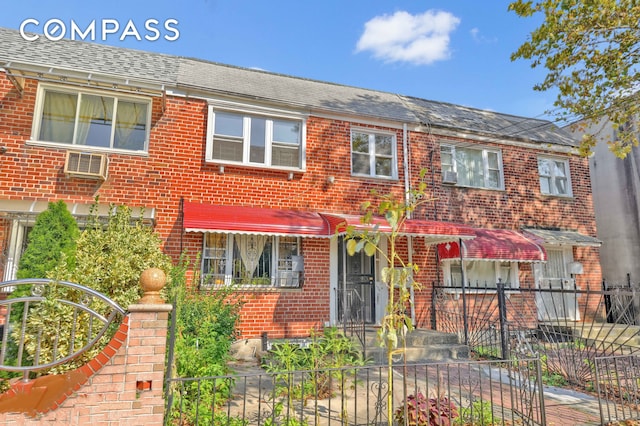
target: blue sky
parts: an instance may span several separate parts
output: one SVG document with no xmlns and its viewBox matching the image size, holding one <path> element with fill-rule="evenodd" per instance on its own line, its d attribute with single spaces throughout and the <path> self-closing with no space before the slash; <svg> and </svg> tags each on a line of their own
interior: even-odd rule
<svg viewBox="0 0 640 426">
<path fill-rule="evenodd" d="M 185 56 L 301 77 L 385 91 L 528 117 L 545 118 L 544 112 L 552 108 L 555 94 L 535 92 L 532 86 L 544 78 L 543 70 L 531 69 L 527 61 L 511 61 L 510 56 L 540 22 L 537 18 L 524 19 L 506 10 L 510 1 L 362 0 L 285 1 L 245 0 L 113 0 L 106 2 L 67 0 L 20 0 L 5 2 L 0 19 L 0 26 L 17 29 L 27 19 L 37 19 L 41 24 L 26 26 L 27 30 L 42 34 L 44 25 L 53 18 L 65 23 L 69 37 L 72 20 L 83 30 L 95 19 L 98 29 L 105 20 L 116 20 L 121 30 L 97 42 L 118 46 Z M 159 40 L 149 41 L 143 37 L 154 35 L 145 29 L 145 22 L 150 19 L 158 20 Z M 130 19 L 141 37 L 139 42 L 133 34 L 120 39 Z M 163 28 L 163 23 L 172 19 L 178 23 L 168 25 L 178 30 L 179 36 L 173 41 L 164 40 L 177 34 Z M 102 35 L 99 29 L 96 38 Z"/>
</svg>

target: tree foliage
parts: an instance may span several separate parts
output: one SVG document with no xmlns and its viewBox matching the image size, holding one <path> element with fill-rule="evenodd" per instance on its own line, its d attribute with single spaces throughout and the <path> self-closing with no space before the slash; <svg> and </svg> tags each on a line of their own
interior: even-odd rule
<svg viewBox="0 0 640 426">
<path fill-rule="evenodd" d="M 518 0 L 509 5 L 509 9 L 521 17 L 529 17 L 540 14 L 544 16 L 544 22 L 530 34 L 530 38 L 511 56 L 511 60 L 522 59 L 530 60 L 532 68 L 543 66 L 548 71 L 544 81 L 534 86 L 534 90 L 545 91 L 555 87 L 559 92 L 554 104 L 558 109 L 554 113 L 559 120 L 571 122 L 581 120 L 581 131 L 588 130 L 580 144 L 580 154 L 589 155 L 595 145 L 602 129 L 601 118 L 606 118 L 612 123 L 616 136 L 615 140 L 606 140 L 612 152 L 623 159 L 638 142 L 638 133 L 627 123 L 633 123 L 640 109 L 637 92 L 640 77 L 638 67 L 640 56 L 640 2 L 636 0 L 544 0 L 540 1 Z"/>
<path fill-rule="evenodd" d="M 426 197 L 426 184 L 424 180 L 427 170 L 421 170 L 419 183 L 416 188 L 410 189 L 403 199 L 399 199 L 393 194 L 380 194 L 373 191 L 374 202 L 368 201 L 360 205 L 364 213 L 362 222 L 371 225 L 369 229 L 359 230 L 350 225 L 347 229 L 345 238 L 347 252 L 351 256 L 358 252 L 363 252 L 368 256 L 377 255 L 385 260 L 386 265 L 381 272 L 381 279 L 387 285 L 388 299 L 385 316 L 381 320 L 378 336 L 379 344 L 386 348 L 389 391 L 387 397 L 387 414 L 390 426 L 393 420 L 393 356 L 405 351 L 406 333 L 413 330 L 413 324 L 408 311 L 409 306 L 413 309 L 411 297 L 411 288 L 420 289 L 420 284 L 414 281 L 413 277 L 419 270 L 418 266 L 406 260 L 398 246 L 399 240 L 407 237 L 402 234 L 403 225 L 417 207 L 429 201 Z M 374 216 L 383 216 L 391 229 L 391 233 L 385 236 L 388 244 L 386 250 L 381 243 L 381 235 L 377 225 L 372 225 Z"/>
<path fill-rule="evenodd" d="M 76 240 L 79 234 L 78 225 L 62 200 L 57 202 L 49 202 L 47 209 L 38 214 L 33 228 L 28 236 L 28 244 L 20 259 L 17 275 L 18 279 L 33 278 L 47 278 L 47 272 L 51 270 L 64 258 L 69 268 L 73 269 L 75 258 Z"/>
</svg>

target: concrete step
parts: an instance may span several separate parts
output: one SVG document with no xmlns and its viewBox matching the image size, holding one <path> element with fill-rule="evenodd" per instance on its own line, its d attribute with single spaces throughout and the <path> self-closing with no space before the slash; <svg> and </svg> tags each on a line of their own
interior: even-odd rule
<svg viewBox="0 0 640 426">
<path fill-rule="evenodd" d="M 469 358 L 469 349 L 467 346 L 458 344 L 431 344 L 423 347 L 407 347 L 404 352 L 394 355 L 393 360 L 394 364 L 401 364 L 405 362 L 410 363 L 444 362 Z M 376 347 L 370 348 L 368 347 L 366 351 L 366 357 L 371 360 L 374 365 L 387 365 L 387 355 L 386 348 Z"/>
<path fill-rule="evenodd" d="M 457 335 L 453 334 L 424 329 L 417 329 L 412 331 L 407 335 L 404 353 L 399 354 L 394 356 L 394 363 L 400 363 L 407 362 L 411 363 L 428 362 L 449 361 L 459 359 L 464 359 L 469 357 L 469 350 L 468 346 L 459 344 Z M 378 338 L 378 329 L 374 327 L 367 327 L 365 331 L 365 353 L 367 357 L 372 360 L 374 364 L 387 364 L 386 348 L 380 346 Z"/>
<path fill-rule="evenodd" d="M 578 336 L 584 339 L 635 347 L 640 348 L 640 326 L 636 326 L 621 324 L 597 323 L 584 323 L 574 325 L 574 336 Z"/>
</svg>

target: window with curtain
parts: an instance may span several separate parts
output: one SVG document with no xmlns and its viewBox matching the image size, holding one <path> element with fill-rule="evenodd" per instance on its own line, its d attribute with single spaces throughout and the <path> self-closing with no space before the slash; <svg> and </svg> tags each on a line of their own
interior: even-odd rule
<svg viewBox="0 0 640 426">
<path fill-rule="evenodd" d="M 397 178 L 396 151 L 396 140 L 395 135 L 372 132 L 365 130 L 352 130 L 351 137 L 352 173 L 354 175 L 389 178 Z"/>
<path fill-rule="evenodd" d="M 300 239 L 296 237 L 234 234 L 206 233 L 204 237 L 204 243 L 202 261 L 202 287 L 208 287 L 219 285 L 260 286 L 283 287 L 299 287 L 302 282 L 302 267 L 300 253 Z"/>
<path fill-rule="evenodd" d="M 465 260 L 464 265 L 465 277 L 467 288 L 472 289 L 495 289 L 498 282 L 503 282 L 508 288 L 515 288 L 519 287 L 517 262 L 496 261 L 474 260 Z M 462 263 L 459 259 L 451 261 L 443 262 L 443 269 L 447 285 L 454 287 L 462 287 Z"/>
<path fill-rule="evenodd" d="M 209 121 L 207 143 L 207 160 L 226 163 L 227 162 L 249 165 L 256 165 L 297 170 L 303 168 L 304 142 L 304 121 L 300 119 L 291 119 L 222 110 L 209 106 Z"/>
<path fill-rule="evenodd" d="M 146 151 L 149 134 L 151 101 L 106 93 L 41 86 L 38 93 L 39 100 L 34 125 L 36 129 L 33 133 L 38 141 L 99 148 L 133 151 Z"/>
<path fill-rule="evenodd" d="M 567 159 L 540 157 L 538 159 L 538 168 L 540 180 L 540 187 L 542 194 L 548 195 L 567 196 L 571 196 L 572 192 L 569 175 L 569 164 Z"/>
<path fill-rule="evenodd" d="M 450 145 L 443 144 L 441 147 L 441 164 L 443 177 L 445 172 L 455 172 L 457 176 L 457 185 L 477 188 L 500 189 L 504 189 L 501 151 L 482 147 L 473 147 Z"/>
</svg>

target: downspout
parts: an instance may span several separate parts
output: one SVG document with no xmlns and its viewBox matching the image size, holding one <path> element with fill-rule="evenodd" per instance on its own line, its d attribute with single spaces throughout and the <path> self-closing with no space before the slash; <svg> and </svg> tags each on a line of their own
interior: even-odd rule
<svg viewBox="0 0 640 426">
<path fill-rule="evenodd" d="M 410 197 L 410 191 L 411 187 L 410 182 L 410 171 L 408 139 L 408 133 L 407 124 L 403 123 L 403 158 L 404 174 L 405 196 L 405 204 L 407 205 L 411 202 Z M 413 325 L 416 325 L 415 301 L 413 284 L 411 282 L 410 289 L 411 319 Z M 411 265 L 413 262 L 413 242 L 411 236 L 407 236 L 408 256 L 408 261 Z M 407 219 L 411 219 L 411 213 L 407 211 Z"/>
</svg>

